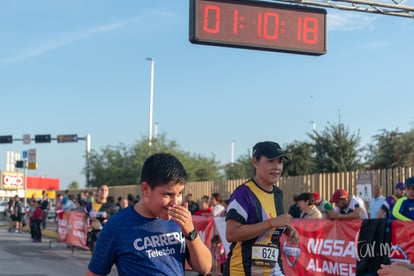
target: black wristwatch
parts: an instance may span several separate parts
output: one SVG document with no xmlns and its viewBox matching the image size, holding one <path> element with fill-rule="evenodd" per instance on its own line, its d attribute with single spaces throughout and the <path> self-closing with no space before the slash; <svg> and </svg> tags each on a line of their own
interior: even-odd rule
<svg viewBox="0 0 414 276">
<path fill-rule="evenodd" d="M 194 227 L 194 231 L 193 229 L 192 231 L 187 234 L 189 235 L 185 235 L 185 238 L 190 241 L 194 241 L 197 238 L 198 234 L 197 230 Z"/>
</svg>

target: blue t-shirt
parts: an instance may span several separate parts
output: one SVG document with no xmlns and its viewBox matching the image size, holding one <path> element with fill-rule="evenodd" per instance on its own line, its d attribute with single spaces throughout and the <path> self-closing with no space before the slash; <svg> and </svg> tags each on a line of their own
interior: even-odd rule
<svg viewBox="0 0 414 276">
<path fill-rule="evenodd" d="M 414 220 L 414 199 L 410 199 L 406 196 L 403 197 L 397 200 L 392 211 L 392 215 L 394 219 L 396 219 L 406 221 L 410 221 Z"/>
<path fill-rule="evenodd" d="M 184 275 L 185 269 L 185 259 L 188 255 L 185 239 L 182 234 L 179 225 L 175 222 L 171 220 L 164 220 L 157 218 L 146 218 L 138 214 L 132 206 L 120 211 L 112 216 L 105 225 L 98 238 L 95 250 L 88 267 L 92 273 L 104 275 L 109 274 L 114 263 L 116 264 L 119 276 L 132 275 Z"/>
</svg>

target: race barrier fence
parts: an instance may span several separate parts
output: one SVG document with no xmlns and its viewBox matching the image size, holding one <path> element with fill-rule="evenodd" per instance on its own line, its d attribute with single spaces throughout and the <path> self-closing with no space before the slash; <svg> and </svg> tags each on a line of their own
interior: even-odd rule
<svg viewBox="0 0 414 276">
<path fill-rule="evenodd" d="M 318 276 L 327 275 L 375 275 L 381 263 L 386 264 L 395 261 L 414 263 L 414 222 L 381 219 L 329 220 L 322 219 L 304 220 L 294 219 L 291 224 L 299 231 L 300 239 L 299 244 L 290 244 L 285 234 L 280 239 L 283 264 L 286 275 L 314 275 Z M 230 245 L 225 238 L 225 217 L 214 217 L 215 225 L 228 255 Z M 195 221 L 196 229 L 198 226 Z M 208 220 L 213 218 L 204 218 Z"/>
<path fill-rule="evenodd" d="M 58 241 L 65 243 L 69 245 L 87 249 L 86 242 L 87 232 L 84 221 L 84 212 L 78 212 L 72 211 L 70 212 L 64 212 L 59 216 L 58 223 Z"/>
<path fill-rule="evenodd" d="M 389 263 L 395 261 L 414 263 L 414 222 L 381 219 L 351 220 L 327 220 L 323 219 L 303 220 L 294 219 L 291 224 L 299 231 L 300 239 L 299 244 L 291 244 L 287 239 L 286 235 L 283 235 L 280 241 L 281 245 L 282 258 L 286 275 L 362 275 L 375 273 L 381 263 Z M 82 212 L 68 212 L 63 215 L 58 224 L 58 240 L 69 245 L 86 248 L 86 228 L 84 224 Z M 198 231 L 201 238 L 210 249 L 211 247 L 211 239 L 216 232 L 220 237 L 227 255 L 231 245 L 225 240 L 225 217 L 215 217 L 193 216 L 193 222 Z M 186 268 L 190 268 L 187 263 Z"/>
</svg>

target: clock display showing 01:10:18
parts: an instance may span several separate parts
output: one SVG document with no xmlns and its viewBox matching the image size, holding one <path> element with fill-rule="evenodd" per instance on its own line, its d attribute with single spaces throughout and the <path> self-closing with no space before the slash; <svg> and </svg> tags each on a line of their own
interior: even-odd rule
<svg viewBox="0 0 414 276">
<path fill-rule="evenodd" d="M 241 1 L 237 3 L 233 2 L 225 2 L 196 0 L 197 5 L 195 35 L 191 41 L 195 43 L 220 44 L 229 46 L 291 52 L 320 55 L 326 53 L 325 33 L 326 11 L 321 9 L 312 9 L 300 7 L 292 10 L 292 6 L 270 4 L 268 7 L 248 5 Z"/>
<path fill-rule="evenodd" d="M 277 40 L 279 36 L 280 26 L 279 14 L 274 12 L 266 12 L 262 13 L 260 11 L 257 15 L 257 19 L 256 23 L 257 27 L 257 37 L 262 37 L 268 40 Z M 297 40 L 306 43 L 314 44 L 317 42 L 318 20 L 314 17 L 305 16 L 304 18 L 300 17 L 297 18 Z M 220 30 L 220 9 L 216 6 L 205 6 L 205 12 L 203 28 L 206 33 L 217 34 Z M 239 21 L 244 21 L 245 16 L 239 16 L 239 10 L 235 8 L 234 12 L 233 29 L 233 34 L 237 35 L 240 27 L 242 30 L 246 24 L 239 23 Z M 209 26 L 209 23 L 213 23 L 214 26 Z M 211 19 L 210 13 L 214 14 Z M 284 21 L 282 21 L 282 25 L 284 25 Z"/>
</svg>

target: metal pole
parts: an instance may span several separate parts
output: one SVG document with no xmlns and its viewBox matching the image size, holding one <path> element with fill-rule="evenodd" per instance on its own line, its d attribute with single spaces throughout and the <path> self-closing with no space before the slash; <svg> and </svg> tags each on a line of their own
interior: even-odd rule
<svg viewBox="0 0 414 276">
<path fill-rule="evenodd" d="M 86 173 L 86 187 L 90 187 L 89 178 L 90 180 L 90 134 L 87 134 L 86 139 L 86 168 L 87 166 Z"/>
<path fill-rule="evenodd" d="M 151 61 L 151 78 L 150 97 L 150 105 L 149 124 L 149 145 L 151 148 L 152 142 L 152 124 L 153 106 L 153 96 L 154 78 L 154 59 L 152 58 L 146 58 L 146 60 Z"/>
<path fill-rule="evenodd" d="M 24 210 L 26 210 L 27 204 L 27 160 L 23 160 L 24 172 Z"/>
<path fill-rule="evenodd" d="M 313 138 L 315 141 L 316 137 L 316 122 L 314 121 L 310 121 L 310 122 L 312 125 Z"/>
<path fill-rule="evenodd" d="M 231 147 L 231 165 L 235 164 L 234 163 L 234 152 L 235 140 L 232 140 Z"/>
<path fill-rule="evenodd" d="M 156 122 L 154 128 L 154 138 L 157 139 L 158 135 L 158 122 Z"/>
</svg>

